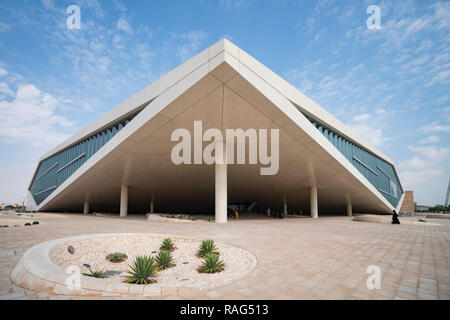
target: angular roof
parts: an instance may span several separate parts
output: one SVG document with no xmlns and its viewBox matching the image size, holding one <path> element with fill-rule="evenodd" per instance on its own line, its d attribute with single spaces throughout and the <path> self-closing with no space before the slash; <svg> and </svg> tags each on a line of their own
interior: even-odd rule
<svg viewBox="0 0 450 320">
<path fill-rule="evenodd" d="M 123 119 L 133 119 L 123 129 L 108 140 L 103 146 L 51 192 L 37 208 L 43 208 L 66 188 L 91 169 L 110 152 L 118 147 L 131 136 L 139 135 L 139 131 L 151 120 L 157 122 L 159 116 L 165 113 L 170 118 L 180 96 L 186 95 L 188 101 L 194 102 L 196 86 L 202 81 L 202 92 L 211 92 L 220 85 L 225 84 L 236 93 L 248 101 L 255 99 L 253 105 L 268 116 L 274 115 L 273 121 L 295 137 L 297 129 L 301 129 L 305 136 L 302 141 L 317 144 L 321 151 L 326 151 L 334 160 L 376 196 L 386 211 L 401 205 L 402 199 L 398 201 L 398 206 L 393 206 L 381 192 L 387 192 L 375 187 L 352 163 L 352 159 L 348 159 L 342 151 L 317 129 L 319 124 L 322 131 L 322 126 L 335 137 L 361 148 L 392 167 L 392 172 L 382 165 L 376 170 L 398 183 L 400 191 L 402 188 L 392 160 L 375 148 L 316 103 L 241 49 L 227 40 L 222 40 L 176 68 L 136 94 L 41 157 L 40 163 L 51 158 L 55 155 L 84 141 L 90 137 L 112 126 Z M 243 82 L 249 85 L 261 95 L 260 101 L 249 93 L 248 97 L 244 97 L 246 93 Z M 264 103 L 268 103 L 278 108 L 276 116 L 273 110 L 264 110 Z M 356 157 L 355 161 L 378 175 L 378 174 Z M 41 171 L 37 177 L 38 167 L 32 181 L 46 173 Z M 238 76 L 242 81 L 233 81 Z M 192 91 L 191 97 L 187 94 Z M 138 141 L 135 136 L 134 141 Z M 208 77 L 209 81 L 204 80 Z"/>
</svg>

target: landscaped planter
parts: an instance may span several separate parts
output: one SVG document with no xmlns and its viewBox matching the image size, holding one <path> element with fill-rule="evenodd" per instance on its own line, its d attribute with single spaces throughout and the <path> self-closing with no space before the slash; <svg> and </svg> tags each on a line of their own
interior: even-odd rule
<svg viewBox="0 0 450 320">
<path fill-rule="evenodd" d="M 137 285 L 124 283 L 126 272 L 137 255 L 154 255 L 159 249 L 161 242 L 168 235 L 159 235 L 139 233 L 127 233 L 125 234 L 97 234 L 58 239 L 42 243 L 28 250 L 11 273 L 11 279 L 21 287 L 31 290 L 57 294 L 80 295 L 122 296 L 126 295 L 133 296 L 139 295 L 148 296 L 178 294 L 188 294 L 194 291 L 227 284 L 243 277 L 250 272 L 257 262 L 255 256 L 248 251 L 231 245 L 218 242 L 216 244 L 220 252 L 220 257 L 225 263 L 225 268 L 222 272 L 211 274 L 199 273 L 197 269 L 202 261 L 196 255 L 201 239 L 189 239 L 171 236 L 177 249 L 172 252 L 176 266 L 159 272 L 156 283 L 145 285 Z M 83 264 L 88 264 L 92 270 L 102 270 L 111 276 L 101 279 L 81 275 L 79 288 L 66 286 L 68 280 L 73 274 L 65 272 L 69 266 L 77 266 L 82 273 L 89 273 L 88 268 Z M 113 252 L 124 252 L 128 257 L 123 263 L 113 263 L 107 260 L 106 256 Z M 69 244 L 75 249 L 72 255 L 68 250 Z"/>
</svg>

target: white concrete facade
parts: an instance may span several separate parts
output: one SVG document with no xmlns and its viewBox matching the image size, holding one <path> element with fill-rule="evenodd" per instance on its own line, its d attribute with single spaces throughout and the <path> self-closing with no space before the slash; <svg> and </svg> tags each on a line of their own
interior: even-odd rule
<svg viewBox="0 0 450 320">
<path fill-rule="evenodd" d="M 64 142 L 41 158 L 43 160 L 136 111 L 142 109 L 136 117 L 59 186 L 41 203 L 34 206 L 38 211 L 82 208 L 86 192 L 90 193 L 90 210 L 96 207 L 120 207 L 120 216 L 126 216 L 129 209 L 141 202 L 148 211 L 148 196 L 156 190 L 161 208 L 176 203 L 200 208 L 204 205 L 215 208 L 216 222 L 226 222 L 227 212 L 227 203 L 230 199 L 243 200 L 255 200 L 266 208 L 280 207 L 280 197 L 288 198 L 290 208 L 310 209 L 312 218 L 317 218 L 321 208 L 341 208 L 348 213 L 347 195 L 351 195 L 353 208 L 365 211 L 389 212 L 395 209 L 383 196 L 311 123 L 299 110 L 322 121 L 345 137 L 389 163 L 393 164 L 391 160 L 354 133 L 326 111 L 242 50 L 227 40 L 222 40 L 164 76 Z M 170 163 L 170 150 L 173 145 L 170 140 L 170 133 L 177 128 L 191 129 L 194 120 L 202 120 L 208 128 L 271 128 L 280 130 L 280 172 L 275 176 L 262 177 L 256 174 L 255 166 L 241 167 L 223 164 L 212 166 L 176 166 Z M 153 212 L 154 201 L 152 196 L 149 212 Z M 282 211 L 287 212 L 287 203 L 284 199 Z M 133 199 L 128 203 L 128 192 Z"/>
</svg>

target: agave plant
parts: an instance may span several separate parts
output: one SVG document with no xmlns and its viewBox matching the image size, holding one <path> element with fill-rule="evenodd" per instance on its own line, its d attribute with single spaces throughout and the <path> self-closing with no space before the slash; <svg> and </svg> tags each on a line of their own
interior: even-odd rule
<svg viewBox="0 0 450 320">
<path fill-rule="evenodd" d="M 128 258 L 126 254 L 125 253 L 115 252 L 113 253 L 111 253 L 106 256 L 106 260 L 107 260 L 113 263 L 120 263 L 124 261 Z"/>
<path fill-rule="evenodd" d="M 205 256 L 202 264 L 198 270 L 201 273 L 215 273 L 220 272 L 224 270 L 224 262 L 220 260 L 219 256 L 218 254 L 210 253 Z"/>
<path fill-rule="evenodd" d="M 208 239 L 206 239 L 201 242 L 197 255 L 198 257 L 202 258 L 206 257 L 207 254 L 214 254 L 219 255 L 219 253 L 217 248 L 215 245 L 214 240 Z"/>
<path fill-rule="evenodd" d="M 157 276 L 157 267 L 153 257 L 143 255 L 145 256 L 137 256 L 132 266 L 130 264 L 130 270 L 126 272 L 131 275 L 126 277 L 125 282 L 135 284 L 147 284 L 156 282 L 156 280 L 149 278 L 153 278 Z"/>
<path fill-rule="evenodd" d="M 173 258 L 170 251 L 164 250 L 160 250 L 158 254 L 155 258 L 155 261 L 157 265 L 159 270 L 162 270 L 175 266 L 174 261 L 173 263 Z"/>
<path fill-rule="evenodd" d="M 164 238 L 162 242 L 160 248 L 160 250 L 170 251 L 174 251 L 175 249 L 175 247 L 173 241 L 169 238 Z"/>
<path fill-rule="evenodd" d="M 103 271 L 99 270 L 92 270 L 90 267 L 89 269 L 89 273 L 83 273 L 83 275 L 96 278 L 107 278 Z"/>
</svg>

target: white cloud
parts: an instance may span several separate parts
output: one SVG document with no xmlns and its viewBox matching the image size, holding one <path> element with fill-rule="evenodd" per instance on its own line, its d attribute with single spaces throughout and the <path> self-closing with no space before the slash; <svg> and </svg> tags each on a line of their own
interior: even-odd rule
<svg viewBox="0 0 450 320">
<path fill-rule="evenodd" d="M 238 9 L 250 6 L 252 1 L 250 0 L 221 0 L 220 3 L 220 7 L 225 10 L 227 11 L 231 9 Z"/>
<path fill-rule="evenodd" d="M 0 102 L 0 112 L 2 115 L 2 126 L 0 126 L 0 138 L 3 142 L 12 143 L 21 143 L 38 147 L 50 147 L 55 145 L 67 138 L 67 135 L 61 132 L 61 129 L 71 127 L 72 123 L 62 116 L 57 113 L 57 108 L 60 102 L 51 95 L 43 92 L 33 85 L 29 84 L 20 84 L 11 102 L 5 101 Z"/>
<path fill-rule="evenodd" d="M 442 125 L 440 124 L 436 121 L 435 121 L 431 123 L 423 126 L 421 128 L 422 131 L 427 132 L 450 132 L 450 125 Z"/>
<path fill-rule="evenodd" d="M 440 139 L 440 138 L 434 135 L 430 135 L 432 136 L 429 136 L 420 140 L 419 143 L 420 144 L 430 144 L 438 142 Z"/>
<path fill-rule="evenodd" d="M 172 34 L 172 38 L 179 38 L 187 40 L 188 42 L 178 47 L 178 55 L 183 62 L 190 58 L 199 51 L 201 46 L 208 36 L 207 33 L 201 30 L 196 31 L 192 31 L 186 34 L 179 35 L 179 36 Z"/>
<path fill-rule="evenodd" d="M 117 29 L 125 32 L 128 34 L 133 34 L 133 30 L 126 18 L 122 17 L 117 21 Z"/>
<path fill-rule="evenodd" d="M 350 128 L 371 144 L 377 147 L 380 147 L 384 145 L 386 141 L 388 141 L 392 139 L 392 138 L 385 137 L 382 130 L 378 127 L 374 127 L 371 125 L 364 123 L 360 123 L 351 125 L 350 124 Z"/>
<path fill-rule="evenodd" d="M 422 146 L 418 147 L 410 146 L 408 148 L 413 151 L 420 154 L 420 155 L 433 161 L 440 162 L 443 160 L 449 159 L 450 157 L 450 148 L 442 147 L 426 146 L 428 147 Z"/>
<path fill-rule="evenodd" d="M 10 28 L 10 24 L 8 24 L 4 22 L 0 21 L 0 32 L 5 32 L 9 30 Z"/>
<path fill-rule="evenodd" d="M 432 205 L 443 202 L 444 193 L 450 172 L 450 168 L 448 164 L 450 161 L 450 148 L 443 147 L 423 146 L 410 146 L 407 148 L 415 153 L 413 157 L 400 163 L 400 168 L 405 171 L 400 172 L 402 182 L 405 188 L 414 190 L 415 194 L 421 195 L 418 199 L 426 199 L 424 204 Z M 427 195 L 425 198 L 423 195 Z"/>
<path fill-rule="evenodd" d="M 114 0 L 115 8 L 117 11 L 121 12 L 125 12 L 127 11 L 127 7 L 126 6 L 123 2 L 116 0 Z"/>
<path fill-rule="evenodd" d="M 425 161 L 421 158 L 417 156 L 414 156 L 413 158 L 403 161 L 400 164 L 401 167 L 412 168 L 424 168 L 427 166 L 427 162 Z"/>
<path fill-rule="evenodd" d="M 366 113 L 363 114 L 357 115 L 356 114 L 353 118 L 353 120 L 359 122 L 366 121 L 370 118 L 370 114 Z"/>
<path fill-rule="evenodd" d="M 0 76 L 6 76 L 8 74 L 6 69 L 5 69 L 1 67 L 0 68 Z"/>
<path fill-rule="evenodd" d="M 9 85 L 5 82 L 0 82 L 0 98 L 2 98 L 2 96 L 10 96 L 14 94 L 12 90 L 10 89 Z"/>
<path fill-rule="evenodd" d="M 424 205 L 435 205 L 439 203 L 442 204 L 444 201 L 444 187 L 447 177 L 444 178 L 440 170 L 432 169 L 425 169 L 421 170 L 399 172 L 399 174 L 403 185 L 406 190 L 414 190 L 415 201 L 419 204 Z M 434 196 L 427 196 L 431 193 Z"/>
</svg>

